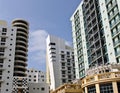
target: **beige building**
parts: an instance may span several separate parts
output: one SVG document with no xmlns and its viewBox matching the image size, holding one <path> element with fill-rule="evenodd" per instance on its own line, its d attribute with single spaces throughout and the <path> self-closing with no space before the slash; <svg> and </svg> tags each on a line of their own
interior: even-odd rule
<svg viewBox="0 0 120 93">
<path fill-rule="evenodd" d="M 56 91 L 52 91 L 49 93 L 82 93 L 81 85 L 79 84 L 65 84 L 63 85 L 62 85 L 55 90 Z"/>
</svg>

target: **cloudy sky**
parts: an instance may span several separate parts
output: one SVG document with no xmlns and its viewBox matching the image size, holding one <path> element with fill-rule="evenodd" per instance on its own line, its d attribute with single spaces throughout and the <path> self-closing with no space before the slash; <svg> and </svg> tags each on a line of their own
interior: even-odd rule
<svg viewBox="0 0 120 93">
<path fill-rule="evenodd" d="M 18 18 L 22 18 L 28 21 L 30 25 L 29 39 L 29 43 L 28 62 L 28 68 L 34 68 L 40 70 L 45 71 L 45 56 L 46 44 L 45 40 L 48 34 L 54 35 L 64 39 L 68 44 L 71 44 L 72 40 L 72 34 L 71 27 L 70 18 L 72 14 L 77 7 L 81 1 L 82 0 L 0 0 L 0 20 L 7 20 L 9 25 L 13 19 Z"/>
</svg>

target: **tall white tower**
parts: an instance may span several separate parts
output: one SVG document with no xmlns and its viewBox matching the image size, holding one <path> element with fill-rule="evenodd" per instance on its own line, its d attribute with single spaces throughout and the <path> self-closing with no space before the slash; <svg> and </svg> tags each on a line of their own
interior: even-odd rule
<svg viewBox="0 0 120 93">
<path fill-rule="evenodd" d="M 55 89 L 64 83 L 66 83 L 70 82 L 75 79 L 75 70 L 74 66 L 75 68 L 74 61 L 74 55 L 73 48 L 65 44 L 65 41 L 63 39 L 50 35 L 49 35 L 46 40 L 47 44 L 47 55 L 46 53 L 47 57 L 46 55 L 47 59 L 47 63 L 46 63 L 48 67 L 47 68 L 49 72 L 46 73 L 51 76 L 49 76 L 50 78 L 50 87 L 53 91 Z"/>
<path fill-rule="evenodd" d="M 8 27 L 7 22 L 1 20 L 0 23 L 0 68 L 1 66 L 0 71 L 0 93 L 26 93 L 27 91 L 27 73 L 26 75 L 27 58 L 28 36 L 29 23 L 22 19 L 15 19 L 14 21 L 13 19 L 11 26 L 9 26 Z"/>
</svg>

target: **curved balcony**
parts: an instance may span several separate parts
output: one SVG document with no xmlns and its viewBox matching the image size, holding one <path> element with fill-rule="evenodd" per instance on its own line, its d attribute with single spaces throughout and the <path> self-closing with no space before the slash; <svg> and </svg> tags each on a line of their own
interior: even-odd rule
<svg viewBox="0 0 120 93">
<path fill-rule="evenodd" d="M 15 52 L 17 53 L 21 53 L 27 56 L 27 53 L 25 49 L 19 48 L 17 47 Z"/>
<path fill-rule="evenodd" d="M 107 72 L 109 73 L 98 74 L 93 76 L 89 76 L 83 79 L 82 82 L 82 88 L 95 84 L 104 83 L 116 81 L 119 81 L 120 83 L 120 72 Z"/>
<path fill-rule="evenodd" d="M 27 66 L 27 63 L 21 60 L 15 60 L 15 64 L 22 64 L 23 66 Z"/>
<path fill-rule="evenodd" d="M 20 28 L 18 26 L 19 30 L 17 30 L 17 34 L 22 34 L 22 35 L 25 35 L 26 37 L 28 37 L 28 32 L 22 28 Z M 20 29 L 22 29 L 20 30 Z M 23 31 L 24 30 L 24 31 Z"/>
<path fill-rule="evenodd" d="M 18 76 L 21 77 L 26 76 L 28 75 L 24 72 L 26 71 L 18 71 L 14 70 L 14 76 Z"/>
<path fill-rule="evenodd" d="M 27 49 L 27 45 L 28 46 L 26 42 L 20 40 L 16 40 L 17 45 L 22 45 L 20 43 L 24 44 Z"/>
<path fill-rule="evenodd" d="M 26 71 L 27 70 L 25 66 L 21 65 L 17 64 L 19 65 L 15 64 L 14 68 L 16 69 L 20 69 Z"/>
<path fill-rule="evenodd" d="M 30 24 L 26 21 L 20 18 L 16 18 L 18 19 L 14 19 L 12 22 L 12 24 L 17 23 L 23 23 L 27 25 L 28 25 Z"/>
<path fill-rule="evenodd" d="M 56 91 L 51 91 L 51 93 L 78 93 L 82 93 L 82 90 L 80 84 L 66 84 L 62 85 L 55 90 Z M 65 92 L 63 92 L 63 91 L 64 91 Z"/>
<path fill-rule="evenodd" d="M 27 30 L 30 28 L 28 27 L 29 25 L 27 21 L 20 19 L 16 19 L 12 21 L 12 26 L 17 27 L 21 27 L 26 29 Z"/>
<path fill-rule="evenodd" d="M 12 24 L 13 26 L 25 28 L 27 30 L 28 29 L 28 25 L 24 24 L 25 23 L 15 22 L 16 23 Z"/>
<path fill-rule="evenodd" d="M 17 39 L 26 40 L 24 41 L 28 42 L 28 38 L 27 37 L 20 34 L 18 34 L 17 37 Z"/>
<path fill-rule="evenodd" d="M 21 51 L 27 52 L 29 50 L 24 46 L 20 45 L 16 45 L 16 51 L 19 50 L 23 50 Z"/>
<path fill-rule="evenodd" d="M 20 47 L 19 46 L 21 47 L 22 46 L 26 48 L 27 50 L 28 45 L 23 43 L 24 42 L 19 42 L 21 41 L 17 42 L 16 43 L 16 47 Z"/>
</svg>

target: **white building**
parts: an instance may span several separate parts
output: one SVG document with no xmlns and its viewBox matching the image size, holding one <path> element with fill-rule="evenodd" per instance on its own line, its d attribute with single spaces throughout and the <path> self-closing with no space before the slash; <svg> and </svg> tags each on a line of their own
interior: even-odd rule
<svg viewBox="0 0 120 93">
<path fill-rule="evenodd" d="M 75 59 L 76 73 L 76 77 L 79 78 L 83 78 L 85 75 L 86 70 L 90 68 L 111 63 L 113 62 L 118 63 L 120 62 L 120 0 L 82 0 L 80 4 L 77 8 L 73 14 L 70 19 L 72 24 L 73 41 L 74 47 Z"/>
<path fill-rule="evenodd" d="M 27 91 L 27 77 L 26 73 L 25 73 L 27 69 L 26 70 L 27 62 L 27 56 L 28 38 L 28 32 L 29 26 L 27 22 L 25 20 L 21 19 L 16 19 L 14 20 L 13 20 L 11 25 L 9 26 L 8 27 L 7 22 L 0 20 L 0 93 L 26 93 Z"/>
<path fill-rule="evenodd" d="M 29 84 L 30 83 L 34 83 L 32 82 L 37 83 L 46 83 L 46 76 L 44 72 L 33 69 L 28 69 L 27 74 Z"/>
<path fill-rule="evenodd" d="M 46 76 L 44 72 L 33 69 L 28 69 L 27 73 L 28 81 L 28 88 L 29 86 L 28 90 L 29 88 L 29 93 L 49 93 L 49 86 L 46 82 Z"/>
<path fill-rule="evenodd" d="M 50 35 L 49 35 L 46 40 L 47 45 L 46 52 L 47 50 L 46 59 L 47 63 L 46 61 L 47 67 L 46 66 L 47 70 L 47 83 L 49 80 L 50 84 L 50 88 L 51 90 L 55 90 L 58 87 L 64 83 L 66 83 L 70 82 L 75 79 L 75 75 L 74 60 L 74 55 L 73 48 L 67 45 L 66 44 L 64 40 L 60 38 Z"/>
</svg>

